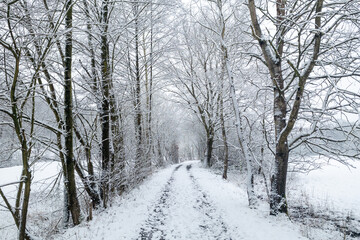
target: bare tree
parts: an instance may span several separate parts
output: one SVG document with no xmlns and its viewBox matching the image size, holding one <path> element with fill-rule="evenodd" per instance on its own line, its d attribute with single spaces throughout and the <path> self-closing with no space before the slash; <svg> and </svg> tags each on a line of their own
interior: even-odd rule
<svg viewBox="0 0 360 240">
<path fill-rule="evenodd" d="M 0 108 L 0 111 L 8 116 L 11 120 L 10 126 L 14 129 L 20 147 L 22 166 L 21 178 L 18 182 L 9 184 L 18 184 L 17 194 L 15 200 L 15 206 L 13 207 L 1 189 L 4 186 L 0 186 L 0 194 L 4 201 L 6 206 L 10 212 L 19 231 L 18 237 L 20 240 L 27 239 L 31 239 L 30 235 L 26 227 L 31 188 L 32 174 L 30 167 L 32 149 L 34 142 L 35 110 L 35 97 L 36 79 L 38 74 L 39 64 L 36 72 L 27 72 L 31 78 L 25 78 L 21 80 L 21 64 L 27 40 L 22 36 L 18 35 L 18 31 L 22 28 L 13 22 L 15 19 L 11 18 L 13 11 L 19 7 L 18 0 L 17 1 L 2 3 L 4 11 L 0 13 L 6 15 L 1 17 L 5 20 L 4 24 L 6 31 L 0 41 L 0 44 L 5 51 L 7 58 L 3 61 L 4 71 L 3 76 L 5 80 L 5 89 L 3 89 L 1 98 L 6 101 L 7 108 Z M 48 48 L 39 57 L 42 61 L 46 56 Z M 31 111 L 25 111 L 28 106 Z"/>
<path fill-rule="evenodd" d="M 257 7 L 255 1 L 249 0 L 248 5 L 251 21 L 251 31 L 253 36 L 257 41 L 261 51 L 261 56 L 252 55 L 261 60 L 266 66 L 270 75 L 273 89 L 273 121 L 275 132 L 275 145 L 274 149 L 275 159 L 274 171 L 271 177 L 271 185 L 270 202 L 271 214 L 287 213 L 288 209 L 286 198 L 286 182 L 289 159 L 289 152 L 304 143 L 312 151 L 319 153 L 318 148 L 328 155 L 337 154 L 345 156 L 341 151 L 333 150 L 320 143 L 348 142 L 349 138 L 330 137 L 326 131 L 320 130 L 327 128 L 331 131 L 335 131 L 334 126 L 322 125 L 321 122 L 326 119 L 336 122 L 334 118 L 330 117 L 334 112 L 344 108 L 344 102 L 339 102 L 337 107 L 331 106 L 336 84 L 327 84 L 320 79 L 331 77 L 328 69 L 336 69 L 336 65 L 343 65 L 340 59 L 355 59 L 347 52 L 340 49 L 346 46 L 353 46 L 354 37 L 341 37 L 337 30 L 349 21 L 348 16 L 355 14 L 349 10 L 355 1 L 348 1 L 331 4 L 320 0 L 308 2 L 304 1 L 288 1 L 278 0 L 274 2 L 266 1 Z M 301 127 L 296 127 L 296 123 L 303 123 L 308 121 L 311 125 L 309 130 L 296 135 L 295 132 L 301 131 Z M 323 103 L 320 108 L 311 103 L 315 99 L 322 99 Z M 351 76 L 353 72 L 338 74 L 339 78 Z M 338 55 L 338 51 L 343 53 L 342 57 L 334 61 L 333 57 Z M 269 9 L 277 10 L 273 17 Z M 265 27 L 272 23 L 273 28 Z M 324 72 L 326 76 L 322 76 Z"/>
<path fill-rule="evenodd" d="M 65 184 L 67 191 L 68 203 L 68 207 L 71 213 L 72 219 L 74 225 L 78 225 L 80 222 L 80 207 L 79 202 L 77 196 L 77 190 L 75 178 L 75 161 L 73 151 L 73 105 L 72 100 L 73 96 L 72 85 L 72 17 L 72 12 L 73 4 L 72 0 L 67 0 L 65 4 L 66 17 L 65 18 L 65 27 L 67 31 L 65 39 L 65 48 L 64 71 L 64 103 L 65 133 L 65 147 L 64 145 L 66 167 L 65 172 Z"/>
<path fill-rule="evenodd" d="M 180 59 L 173 59 L 172 63 L 172 68 L 174 75 L 174 81 L 177 91 L 173 91 L 181 102 L 194 113 L 203 127 L 206 138 L 206 143 L 205 166 L 210 167 L 213 162 L 213 155 L 214 143 L 216 138 L 215 134 L 219 126 L 219 111 L 221 96 L 221 84 L 218 80 L 218 75 L 216 47 L 211 41 L 211 39 L 206 35 L 206 31 L 200 33 L 201 26 L 197 25 L 199 30 L 186 30 L 184 25 L 185 34 L 181 43 L 182 47 L 178 52 Z"/>
</svg>

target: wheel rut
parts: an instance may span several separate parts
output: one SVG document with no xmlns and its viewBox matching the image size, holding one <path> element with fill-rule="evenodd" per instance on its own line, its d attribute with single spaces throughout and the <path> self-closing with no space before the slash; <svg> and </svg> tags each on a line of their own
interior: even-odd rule
<svg viewBox="0 0 360 240">
<path fill-rule="evenodd" d="M 141 228 L 137 239 L 146 240 L 154 239 L 158 240 L 179 239 L 197 239 L 232 240 L 229 233 L 228 228 L 219 212 L 212 203 L 209 196 L 200 186 L 197 180 L 192 173 L 192 164 L 187 164 L 185 169 L 178 171 L 183 165 L 177 166 L 173 171 L 170 178 L 166 183 L 158 200 Z"/>
<path fill-rule="evenodd" d="M 199 226 L 209 235 L 213 235 L 215 240 L 232 240 L 228 233 L 228 229 L 227 226 L 222 219 L 221 215 L 219 214 L 217 210 L 212 204 L 207 194 L 202 190 L 194 176 L 192 174 L 190 170 L 192 167 L 192 165 L 187 165 L 186 167 L 187 171 L 195 189 L 197 190 L 199 194 L 196 199 L 196 205 L 193 207 L 202 213 L 205 217 L 203 220 L 203 224 Z"/>
<path fill-rule="evenodd" d="M 140 231 L 140 236 L 138 239 L 144 240 L 153 239 L 166 240 L 164 230 L 160 227 L 165 225 L 166 217 L 165 209 L 169 208 L 169 204 L 168 201 L 171 189 L 171 186 L 174 181 L 174 176 L 175 172 L 179 170 L 182 165 L 178 165 L 174 170 L 170 178 L 167 182 L 161 195 L 153 210 L 149 215 L 147 220 L 146 220 L 144 225 Z"/>
</svg>

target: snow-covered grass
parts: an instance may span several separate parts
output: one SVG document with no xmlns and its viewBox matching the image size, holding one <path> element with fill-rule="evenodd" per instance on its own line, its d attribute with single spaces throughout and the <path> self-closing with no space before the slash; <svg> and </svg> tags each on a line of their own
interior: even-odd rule
<svg viewBox="0 0 360 240">
<path fill-rule="evenodd" d="M 356 237 L 352 238 L 349 236 L 351 231 L 360 233 L 360 161 L 349 161 L 348 163 L 356 168 L 349 167 L 336 161 L 332 161 L 328 162 L 328 159 L 323 158 L 318 160 L 323 167 L 308 173 L 294 172 L 288 174 L 287 193 L 287 197 L 290 208 L 290 215 L 293 222 L 300 226 L 302 234 L 309 239 L 320 240 L 330 240 L 357 239 Z M 244 176 L 239 176 L 239 171 L 231 171 L 229 174 L 229 180 L 235 183 L 243 189 L 245 189 L 245 180 Z M 266 200 L 267 199 L 263 184 L 256 185 L 256 193 Z M 263 181 L 262 177 L 258 177 L 257 182 Z"/>
<path fill-rule="evenodd" d="M 30 231 L 35 233 L 42 238 L 46 238 L 53 231 L 57 228 L 61 216 L 62 202 L 62 192 L 58 190 L 60 189 L 56 180 L 59 175 L 61 169 L 59 163 L 53 162 L 37 162 L 32 169 L 33 177 L 31 189 L 31 193 L 28 217 L 28 227 Z M 3 207 L 4 203 L 2 198 L 0 198 L 0 240 L 8 240 L 17 239 L 17 229 L 14 223 L 14 221 L 8 210 Z M 22 168 L 21 166 L 14 166 L 16 167 L 0 168 L 0 185 L 18 181 L 19 180 Z M 14 206 L 17 184 L 4 187 L 2 189 L 5 194 L 12 205 Z"/>
<path fill-rule="evenodd" d="M 74 228 L 68 229 L 65 233 L 54 236 L 50 239 L 64 240 L 87 239 L 95 240 L 128 239 L 136 239 L 140 231 L 141 225 L 144 223 L 153 207 L 154 202 L 159 198 L 163 187 L 166 182 L 170 177 L 174 167 L 172 166 L 157 173 L 145 180 L 143 184 L 126 194 L 121 198 L 117 199 L 113 206 L 95 216 L 91 222 L 84 222 L 79 226 Z"/>
<path fill-rule="evenodd" d="M 293 207 L 293 212 L 298 211 L 301 206 L 303 214 L 297 221 L 301 222 L 304 234 L 311 239 L 322 240 L 332 240 L 351 239 L 351 231 L 360 233 L 360 161 L 350 161 L 348 163 L 356 168 L 349 167 L 336 161 L 331 161 L 320 169 L 312 171 L 308 173 L 289 173 L 288 196 L 289 205 Z M 327 159 L 321 159 L 324 163 Z"/>
<path fill-rule="evenodd" d="M 289 201 L 296 201 L 296 199 L 300 199 L 305 195 L 314 207 L 327 205 L 335 211 L 352 213 L 356 217 L 360 219 L 360 189 L 359 185 L 360 181 L 360 162 L 352 161 L 349 163 L 357 168 L 351 168 L 336 161 L 330 161 L 329 164 L 324 166 L 320 169 L 309 172 L 308 174 L 304 173 L 293 173 L 289 174 L 289 182 L 288 189 Z"/>
</svg>

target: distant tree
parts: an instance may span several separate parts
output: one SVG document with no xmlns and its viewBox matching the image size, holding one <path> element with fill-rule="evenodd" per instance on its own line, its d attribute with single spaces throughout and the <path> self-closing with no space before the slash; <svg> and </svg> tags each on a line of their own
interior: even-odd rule
<svg viewBox="0 0 360 240">
<path fill-rule="evenodd" d="M 209 168 L 213 162 L 213 152 L 216 136 L 216 132 L 219 127 L 219 111 L 221 96 L 222 86 L 219 80 L 217 62 L 216 46 L 212 43 L 205 30 L 202 29 L 198 24 L 195 29 L 188 29 L 184 26 L 184 34 L 180 39 L 179 43 L 181 47 L 178 51 L 179 59 L 172 59 L 171 63 L 171 67 L 174 77 L 173 83 L 176 87 L 178 91 L 173 91 L 177 100 L 192 111 L 202 125 L 206 138 L 206 151 L 204 163 Z"/>
<path fill-rule="evenodd" d="M 174 141 L 171 145 L 169 154 L 170 156 L 171 162 L 175 164 L 178 163 L 179 163 L 179 148 L 178 144 Z"/>
</svg>

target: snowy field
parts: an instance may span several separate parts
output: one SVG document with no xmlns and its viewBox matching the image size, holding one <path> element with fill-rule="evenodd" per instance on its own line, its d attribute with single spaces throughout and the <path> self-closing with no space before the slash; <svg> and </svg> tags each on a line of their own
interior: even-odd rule
<svg viewBox="0 0 360 240">
<path fill-rule="evenodd" d="M 322 230 L 310 228 L 296 221 L 291 222 L 285 217 L 277 217 L 269 216 L 267 203 L 262 202 L 256 210 L 248 209 L 246 193 L 238 176 L 236 182 L 233 173 L 229 181 L 224 181 L 220 176 L 202 168 L 198 162 L 186 162 L 159 171 L 144 181 L 142 185 L 126 194 L 115 202 L 112 207 L 101 213 L 96 213 L 93 220 L 89 222 L 84 222 L 79 226 L 60 233 L 54 234 L 59 228 L 59 216 L 61 216 L 61 201 L 62 197 L 59 191 L 50 191 L 54 184 L 60 170 L 58 163 L 38 163 L 34 169 L 34 183 L 31 194 L 30 218 L 29 227 L 35 232 L 41 233 L 40 239 L 66 240 L 71 239 L 102 239 L 106 240 L 119 239 L 146 239 L 150 237 L 154 239 L 207 239 L 282 240 L 302 239 L 327 240 L 337 240 L 344 239 L 342 234 L 334 231 L 325 224 Z M 289 189 L 288 193 L 289 203 L 295 205 L 300 203 L 316 212 L 327 211 L 340 216 L 350 214 L 359 220 L 360 214 L 360 191 L 358 185 L 360 181 L 360 163 L 354 163 L 355 169 L 350 169 L 335 162 L 321 169 L 305 174 L 289 174 Z M 0 217 L 0 239 L 9 240 L 16 239 L 16 231 L 11 216 L 1 206 Z M 0 184 L 16 181 L 20 173 L 21 167 L 0 168 Z M 14 194 L 14 185 L 3 188 L 8 195 Z"/>
<path fill-rule="evenodd" d="M 31 230 L 42 235 L 41 239 L 46 239 L 53 229 L 56 229 L 59 224 L 58 220 L 62 210 L 62 195 L 59 191 L 59 184 L 62 180 L 58 178 L 61 171 L 60 164 L 53 162 L 38 162 L 32 169 L 33 176 L 30 201 L 27 227 Z M 2 198 L 0 196 L 0 240 L 10 240 L 17 239 L 17 230 L 14 224 L 14 221 L 10 213 L 3 207 L 4 203 Z M 0 168 L 0 185 L 18 181 L 20 176 L 22 167 L 18 166 L 5 168 Z M 16 185 L 2 187 L 2 189 L 10 202 L 14 207 L 14 198 L 16 194 Z"/>
<path fill-rule="evenodd" d="M 360 162 L 351 162 L 349 163 L 357 168 L 351 168 L 333 160 L 330 163 L 322 168 L 307 174 L 303 173 L 295 173 L 289 174 L 290 182 L 288 190 L 289 192 L 289 197 L 296 199 L 308 198 L 308 200 L 314 207 L 319 206 L 319 207 L 327 205 L 335 211 L 351 213 L 359 219 L 360 219 L 360 189 L 359 185 L 360 181 Z"/>
<path fill-rule="evenodd" d="M 322 168 L 306 173 L 293 172 L 288 174 L 287 193 L 287 198 L 290 208 L 290 215 L 294 223 L 300 226 L 302 235 L 314 240 L 329 240 L 360 239 L 360 237 L 349 238 L 350 233 L 346 233 L 344 229 L 349 228 L 353 230 L 357 233 L 360 233 L 360 162 L 349 161 L 349 163 L 356 168 L 350 168 L 336 161 L 330 161 L 328 165 L 324 164 Z M 231 171 L 229 175 L 229 180 L 235 183 L 241 188 L 245 189 L 245 181 L 244 177 L 240 178 L 237 172 Z M 258 194 L 265 198 L 266 194 L 263 185 L 256 188 Z M 296 211 L 300 207 L 303 214 L 298 215 Z M 319 162 L 325 163 L 326 159 L 319 159 Z"/>
<path fill-rule="evenodd" d="M 335 161 L 330 161 L 328 165 L 323 166 L 322 168 L 307 174 L 303 173 L 295 173 L 289 174 L 288 195 L 288 201 L 291 206 L 300 206 L 307 209 L 308 213 L 315 216 L 314 218 L 307 218 L 301 221 L 307 225 L 315 225 L 318 227 L 312 229 L 305 226 L 303 230 L 310 239 L 323 240 L 351 239 L 349 238 L 344 238 L 345 233 L 333 233 L 334 228 L 343 229 L 343 231 L 348 228 L 359 234 L 360 232 L 360 162 L 349 161 L 349 163 L 356 168 L 350 168 Z M 333 224 L 321 220 L 321 218 L 329 218 Z M 360 235 L 359 237 L 353 239 L 360 239 Z"/>
</svg>

